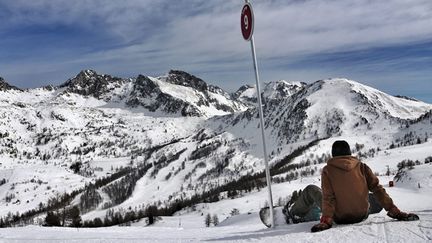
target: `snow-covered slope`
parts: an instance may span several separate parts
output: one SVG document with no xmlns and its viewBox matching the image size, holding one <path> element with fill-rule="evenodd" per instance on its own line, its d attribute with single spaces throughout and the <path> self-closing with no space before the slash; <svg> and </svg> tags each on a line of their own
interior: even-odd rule
<svg viewBox="0 0 432 243">
<path fill-rule="evenodd" d="M 3 243 L 26 242 L 80 242 L 84 243 L 93 242 L 115 243 L 120 242 L 162 242 L 166 243 L 177 242 L 235 242 L 239 243 L 246 242 L 309 242 L 355 242 L 359 243 L 382 242 L 430 242 L 432 233 L 432 215 L 430 211 L 415 212 L 420 215 L 421 220 L 416 222 L 397 222 L 386 218 L 383 214 L 371 216 L 365 221 L 354 225 L 335 226 L 331 229 L 323 232 L 311 234 L 309 230 L 315 222 L 283 226 L 273 229 L 266 229 L 257 221 L 258 215 L 254 214 L 237 216 L 230 225 L 206 228 L 196 226 L 204 219 L 193 217 L 169 217 L 163 218 L 164 224 L 148 227 L 140 225 L 128 227 L 88 228 L 81 229 L 52 227 L 42 227 L 34 226 L 0 229 L 1 238 Z"/>
<path fill-rule="evenodd" d="M 203 203 L 196 206 L 194 210 L 184 210 L 171 217 L 161 217 L 154 226 L 146 227 L 145 220 L 133 223 L 129 226 L 101 228 L 88 228 L 80 229 L 31 226 L 0 229 L 1 242 L 23 242 L 70 241 L 91 242 L 97 241 L 110 242 L 177 242 L 181 241 L 196 242 L 210 241 L 225 242 L 321 242 L 325 241 L 332 242 L 337 241 L 366 243 L 371 242 L 430 242 L 432 238 L 432 215 L 431 211 L 432 199 L 431 193 L 432 185 L 427 183 L 422 184 L 421 188 L 417 188 L 417 181 L 431 180 L 432 172 L 432 163 L 428 164 L 419 165 L 408 171 L 408 175 L 403 182 L 396 182 L 394 187 L 388 187 L 387 182 L 393 179 L 393 175 L 389 176 L 383 175 L 379 176 L 381 182 L 398 207 L 405 211 L 413 212 L 419 215 L 420 220 L 412 222 L 402 222 L 393 220 L 387 216 L 385 211 L 371 215 L 364 222 L 348 225 L 334 225 L 331 229 L 317 233 L 310 233 L 310 228 L 319 221 L 279 226 L 273 229 L 266 228 L 260 221 L 257 212 L 265 202 L 268 193 L 264 190 L 249 193 L 234 199 L 227 199 L 212 203 Z M 309 184 L 319 185 L 318 175 L 313 177 L 274 185 L 273 190 L 275 197 L 287 198 L 293 190 L 298 190 Z M 419 145 L 415 151 L 406 153 L 404 148 L 396 149 L 392 152 L 396 153 L 403 152 L 409 157 L 416 157 L 419 151 L 427 152 L 427 146 Z M 216 226 L 205 227 L 204 220 L 206 214 L 219 217 L 220 223 Z M 375 172 L 383 173 L 385 169 L 377 163 L 369 164 Z M 379 157 L 383 160 L 392 160 L 383 152 Z M 229 214 L 234 209 L 238 209 L 238 215 Z"/>
<path fill-rule="evenodd" d="M 330 79 L 317 81 L 309 85 L 295 86 L 297 91 L 285 96 L 286 98 L 280 99 L 275 102 L 271 99 L 267 99 L 264 106 L 266 133 L 272 149 L 270 153 L 277 154 L 282 150 L 287 149 L 291 145 L 298 146 L 297 142 L 303 144 L 319 139 L 323 139 L 334 136 L 355 137 L 363 136 L 372 137 L 376 146 L 389 146 L 394 140 L 401 139 L 399 135 L 412 132 L 425 139 L 425 133 L 431 129 L 423 127 L 421 132 L 416 128 L 410 129 L 409 126 L 419 122 L 415 120 L 431 111 L 432 106 L 423 102 L 397 98 L 351 80 L 343 79 Z M 257 110 L 249 110 L 245 112 L 215 119 L 217 124 L 221 119 L 226 125 L 220 130 L 228 131 L 239 137 L 246 137 L 259 146 L 260 140 L 254 141 L 255 136 L 249 131 L 255 131 L 259 125 Z"/>
<path fill-rule="evenodd" d="M 136 78 L 122 79 L 85 70 L 59 87 L 48 87 L 28 90 L 6 89 L 0 92 L 0 215 L 6 217 L 9 212 L 23 213 L 32 210 L 41 209 L 40 219 L 56 203 L 66 198 L 67 207 L 79 205 L 84 220 L 104 217 L 110 212 L 138 211 L 152 205 L 178 210 L 205 201 L 224 200 L 226 204 L 233 203 L 229 198 L 235 198 L 245 193 L 262 189 L 264 184 L 261 141 L 258 114 L 253 103 L 257 93 L 253 87 L 244 87 L 232 95 L 185 72 L 171 71 L 166 75 L 157 78 L 140 75 Z M 270 82 L 263 89 L 266 137 L 276 182 L 294 181 L 301 178 L 304 183 L 319 175 L 319 171 L 328 156 L 329 148 L 335 139 L 346 139 L 360 157 L 373 159 L 407 149 L 429 145 L 432 132 L 431 104 L 394 97 L 356 82 L 344 79 L 327 79 L 308 84 L 284 81 Z M 394 163 L 385 162 L 395 171 L 398 162 L 409 158 L 409 153 L 402 153 Z M 427 149 L 421 149 L 420 161 L 431 155 Z M 251 213 L 261 205 L 254 204 Z"/>
</svg>

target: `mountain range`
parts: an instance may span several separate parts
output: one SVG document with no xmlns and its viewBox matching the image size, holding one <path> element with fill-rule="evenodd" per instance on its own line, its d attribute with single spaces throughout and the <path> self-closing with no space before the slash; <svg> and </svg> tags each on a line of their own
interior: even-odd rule
<svg viewBox="0 0 432 243">
<path fill-rule="evenodd" d="M 160 77 L 139 76 L 135 78 L 121 78 L 84 69 L 79 74 L 60 85 L 31 89 L 19 89 L 0 78 L 0 203 L 0 216 L 14 223 L 13 214 L 26 215 L 26 222 L 43 218 L 46 212 L 78 206 L 84 220 L 107 217 L 111 212 L 134 212 L 154 206 L 160 210 L 164 207 L 170 214 L 186 208 L 193 208 L 196 203 L 226 200 L 263 188 L 263 157 L 258 115 L 256 107 L 257 94 L 255 86 L 245 85 L 232 94 L 186 72 L 173 70 Z M 363 158 L 372 158 L 381 151 L 388 152 L 395 148 L 427 143 L 432 133 L 432 105 L 403 96 L 392 96 L 358 82 L 341 78 L 336 78 L 307 83 L 280 80 L 264 84 L 262 94 L 266 136 L 274 183 L 308 177 L 318 172 L 329 155 L 329 147 L 335 139 L 346 139 L 352 146 L 353 152 Z"/>
</svg>

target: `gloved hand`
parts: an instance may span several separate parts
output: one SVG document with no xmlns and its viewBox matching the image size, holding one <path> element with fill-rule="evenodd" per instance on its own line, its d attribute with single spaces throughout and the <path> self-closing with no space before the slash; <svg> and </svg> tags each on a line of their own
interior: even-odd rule
<svg viewBox="0 0 432 243">
<path fill-rule="evenodd" d="M 419 216 L 415 214 L 411 213 L 406 213 L 401 211 L 395 206 L 388 211 L 387 215 L 392 218 L 395 219 L 402 221 L 414 221 L 419 220 Z"/>
<path fill-rule="evenodd" d="M 331 217 L 322 216 L 319 224 L 314 225 L 311 229 L 311 232 L 317 232 L 329 229 L 332 227 L 332 223 L 333 221 Z"/>
</svg>

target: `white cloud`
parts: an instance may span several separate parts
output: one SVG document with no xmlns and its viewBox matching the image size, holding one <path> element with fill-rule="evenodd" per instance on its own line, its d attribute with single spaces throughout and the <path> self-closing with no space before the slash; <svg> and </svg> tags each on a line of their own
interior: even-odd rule
<svg viewBox="0 0 432 243">
<path fill-rule="evenodd" d="M 135 49 L 140 40 L 143 49 L 158 49 L 171 50 L 173 54 L 195 56 L 208 55 L 209 57 L 241 53 L 241 49 L 244 45 L 241 39 L 239 27 L 241 1 L 200 1 L 196 0 L 182 1 L 132 0 L 118 1 L 86 0 L 64 1 L 38 0 L 16 0 L 8 2 L 8 9 L 13 16 L 2 25 L 35 24 L 47 25 L 57 23 L 82 26 L 90 29 L 98 27 L 113 35 L 121 36 L 126 41 L 134 40 Z M 256 21 L 256 39 L 263 57 L 270 57 L 346 49 L 357 49 L 426 40 L 432 38 L 432 0 L 395 0 L 381 1 L 359 0 L 311 0 L 307 1 L 254 1 Z M 125 47 L 123 51 L 128 52 L 129 47 Z"/>
<path fill-rule="evenodd" d="M 77 26 L 91 30 L 95 28 L 109 35 L 118 37 L 120 47 L 90 53 L 78 56 L 62 56 L 64 64 L 79 67 L 87 65 L 99 67 L 104 70 L 127 70 L 140 68 L 134 72 L 164 72 L 170 68 L 184 68 L 195 73 L 211 70 L 220 72 L 219 76 L 214 73 L 210 75 L 215 78 L 228 76 L 224 72 L 235 77 L 234 70 L 242 74 L 251 67 L 249 44 L 242 39 L 240 32 L 240 12 L 243 1 L 238 0 L 222 1 L 188 0 L 169 1 L 165 0 L 76 0 L 72 1 L 60 0 L 17 0 L 3 3 L 10 15 L 9 20 L 0 22 L 0 30 L 10 29 L 24 24 L 45 25 L 60 24 Z M 255 0 L 253 4 L 256 18 L 255 36 L 259 60 L 264 64 L 266 60 L 282 58 L 294 61 L 301 57 L 330 52 L 348 51 L 395 45 L 406 45 L 432 39 L 432 0 L 391 0 L 383 1 L 361 0 L 300 0 L 286 1 L 282 0 L 262 1 Z M 42 60 L 48 64 L 50 60 Z"/>
<path fill-rule="evenodd" d="M 410 43 L 432 39 L 432 29 L 430 25 L 432 21 L 432 2 L 428 0 L 407 1 L 395 0 L 384 1 L 354 0 L 341 0 L 333 1 L 327 0 L 313 1 L 297 1 L 288 5 L 283 1 L 265 1 L 254 4 L 256 23 L 255 33 L 258 50 L 262 58 L 291 57 L 326 52 L 356 50 L 367 48 Z M 184 62 L 207 62 L 212 63 L 229 58 L 235 58 L 244 54 L 249 50 L 247 45 L 241 38 L 239 27 L 239 20 L 241 1 L 224 1 L 217 7 L 213 6 L 208 11 L 189 16 L 187 6 L 185 12 L 177 17 L 167 14 L 173 18 L 150 37 L 146 37 L 143 42 L 134 45 L 133 49 L 144 51 L 151 50 L 161 50 L 161 61 Z M 119 54 L 123 52 L 129 55 L 130 46 L 113 52 Z M 126 32 L 121 22 L 117 22 L 118 32 Z"/>
</svg>

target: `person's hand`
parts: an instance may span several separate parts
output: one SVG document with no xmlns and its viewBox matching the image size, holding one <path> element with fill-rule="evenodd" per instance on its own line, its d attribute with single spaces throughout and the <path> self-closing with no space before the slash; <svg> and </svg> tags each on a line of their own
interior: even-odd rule
<svg viewBox="0 0 432 243">
<path fill-rule="evenodd" d="M 400 211 L 397 207 L 393 207 L 388 211 L 387 215 L 392 218 L 395 219 L 402 221 L 414 221 L 419 220 L 419 216 L 415 214 L 411 213 L 407 213 Z"/>
<path fill-rule="evenodd" d="M 315 225 L 311 228 L 311 232 L 318 232 L 332 228 L 330 227 L 332 226 L 325 223 L 319 223 Z"/>
<path fill-rule="evenodd" d="M 311 232 L 318 232 L 329 229 L 332 227 L 332 218 L 328 217 L 322 216 L 319 224 L 314 225 L 311 229 Z"/>
</svg>

